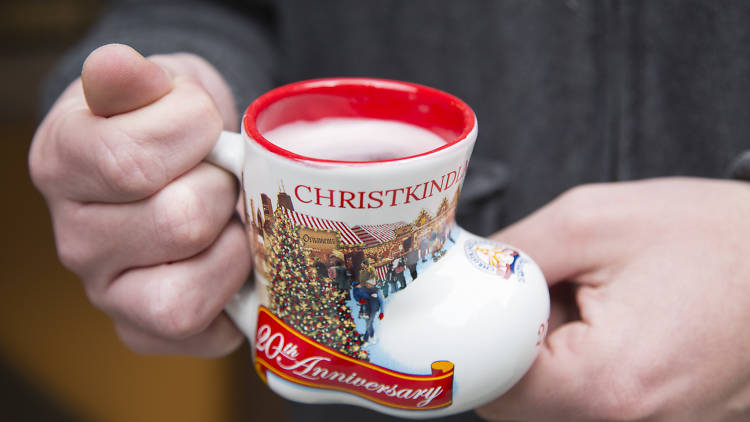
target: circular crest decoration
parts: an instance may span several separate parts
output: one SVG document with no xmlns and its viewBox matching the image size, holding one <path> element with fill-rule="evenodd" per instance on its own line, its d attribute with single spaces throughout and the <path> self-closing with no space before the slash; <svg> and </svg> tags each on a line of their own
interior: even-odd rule
<svg viewBox="0 0 750 422">
<path fill-rule="evenodd" d="M 467 241 L 464 246 L 464 251 L 468 260 L 477 268 L 483 271 L 508 279 L 514 274 L 518 276 L 519 282 L 523 282 L 523 278 L 522 265 L 524 261 L 519 252 L 501 243 L 491 241 L 487 239 L 473 239 Z"/>
</svg>

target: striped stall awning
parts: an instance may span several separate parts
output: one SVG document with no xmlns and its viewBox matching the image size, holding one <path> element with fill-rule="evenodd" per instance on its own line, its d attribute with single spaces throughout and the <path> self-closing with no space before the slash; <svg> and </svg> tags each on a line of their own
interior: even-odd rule
<svg viewBox="0 0 750 422">
<path fill-rule="evenodd" d="M 378 225 L 358 226 L 351 227 L 352 229 L 367 246 L 373 246 L 381 243 L 385 243 L 394 239 L 395 237 L 395 229 L 408 224 L 403 222 L 398 222 L 396 223 Z"/>
<path fill-rule="evenodd" d="M 288 218 L 296 224 L 307 227 L 338 232 L 342 242 L 346 246 L 366 244 L 349 226 L 344 223 L 331 220 L 324 219 L 303 214 L 284 208 L 284 211 Z"/>
<path fill-rule="evenodd" d="M 389 264 L 385 264 L 374 268 L 376 269 L 379 281 L 380 280 L 386 280 L 388 271 L 388 268 L 387 268 Z"/>
<path fill-rule="evenodd" d="M 351 229 L 362 241 L 365 246 L 370 247 L 375 246 L 379 243 L 378 239 L 369 234 L 369 233 L 360 226 L 355 226 Z"/>
</svg>

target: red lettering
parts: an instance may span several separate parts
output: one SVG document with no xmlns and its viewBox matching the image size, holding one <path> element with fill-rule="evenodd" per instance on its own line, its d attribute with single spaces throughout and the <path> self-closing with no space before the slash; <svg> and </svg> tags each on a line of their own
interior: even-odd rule
<svg viewBox="0 0 750 422">
<path fill-rule="evenodd" d="M 547 331 L 549 324 L 549 317 L 546 322 L 542 322 L 538 330 L 538 339 L 536 345 L 537 346 L 541 346 L 544 341 Z"/>
<path fill-rule="evenodd" d="M 446 175 L 447 177 L 445 184 L 442 188 L 446 190 L 449 188 L 456 182 L 456 175 L 457 177 L 456 171 L 452 171 Z M 451 177 L 452 175 L 453 179 L 451 181 Z"/>
<path fill-rule="evenodd" d="M 339 208 L 345 208 L 345 204 L 348 204 L 350 208 L 356 208 L 351 202 L 356 196 L 353 192 L 345 191 L 340 191 L 340 203 Z"/>
<path fill-rule="evenodd" d="M 423 199 L 415 195 L 415 192 L 412 192 L 412 188 L 416 191 L 417 186 L 418 187 L 422 185 L 416 185 L 414 186 L 410 186 L 407 188 L 406 195 L 406 199 L 404 203 L 406 204 L 410 203 L 412 197 L 415 201 L 419 201 L 421 199 Z"/>
<path fill-rule="evenodd" d="M 436 187 L 438 191 L 438 193 L 442 192 L 443 188 L 443 183 L 445 179 L 445 175 L 441 176 L 441 181 L 439 185 L 438 185 L 434 179 L 431 181 L 430 192 L 429 197 L 433 196 L 433 194 Z"/>
<path fill-rule="evenodd" d="M 255 355 L 257 367 L 265 380 L 270 372 L 293 383 L 310 387 L 348 392 L 380 404 L 402 409 L 415 410 L 436 409 L 451 405 L 453 396 L 454 364 L 448 361 L 436 361 L 430 365 L 431 374 L 418 375 L 393 371 L 346 356 L 308 339 L 272 314 L 267 308 L 259 306 L 258 313 L 257 337 Z M 294 357 L 290 356 L 284 352 L 298 345 L 302 346 Z"/>
<path fill-rule="evenodd" d="M 297 186 L 296 186 L 294 191 L 296 197 L 299 201 L 305 203 L 309 203 L 313 201 L 311 200 L 305 201 L 305 200 L 301 198 L 299 192 L 300 188 L 305 188 L 310 194 L 312 190 L 311 187 L 303 185 L 299 185 Z"/>
<path fill-rule="evenodd" d="M 464 165 L 459 165 L 457 169 L 449 172 L 441 176 L 440 180 L 432 179 L 422 183 L 401 188 L 375 191 L 340 191 L 332 189 L 325 189 L 303 185 L 297 185 L 294 190 L 294 194 L 297 200 L 306 204 L 314 203 L 315 205 L 332 207 L 358 209 L 376 209 L 388 204 L 393 207 L 403 204 L 408 204 L 425 199 L 446 191 L 460 182 L 465 178 L 468 161 Z M 314 188 L 315 200 L 311 199 Z"/>
<path fill-rule="evenodd" d="M 371 201 L 368 205 L 368 209 L 374 209 L 382 207 L 383 203 L 382 199 L 383 192 L 381 191 L 371 191 L 368 196 L 369 200 Z M 377 202 L 377 205 L 375 206 L 372 205 L 372 201 Z M 373 196 L 378 193 L 378 197 Z"/>
<path fill-rule="evenodd" d="M 398 188 L 400 189 L 392 189 L 385 191 L 386 195 L 389 193 L 393 193 L 392 198 L 392 200 L 390 206 L 396 206 L 397 197 L 397 193 L 400 192 L 404 192 L 404 189 L 402 188 Z"/>
<path fill-rule="evenodd" d="M 459 165 L 458 175 L 457 180 L 459 182 L 465 178 L 466 170 L 468 166 L 468 159 L 463 166 Z"/>
<path fill-rule="evenodd" d="M 322 196 L 321 193 L 321 189 L 319 188 L 315 188 L 316 192 L 316 205 L 322 205 L 321 203 L 321 199 L 328 199 L 329 201 L 329 207 L 334 207 L 334 190 L 330 189 L 328 190 L 329 194 L 329 196 Z"/>
</svg>

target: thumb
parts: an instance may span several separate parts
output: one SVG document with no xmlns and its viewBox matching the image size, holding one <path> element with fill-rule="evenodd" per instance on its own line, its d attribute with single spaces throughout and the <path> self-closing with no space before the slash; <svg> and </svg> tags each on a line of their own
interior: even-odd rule
<svg viewBox="0 0 750 422">
<path fill-rule="evenodd" d="M 549 284 L 553 285 L 561 281 L 572 279 L 596 269 L 602 262 L 608 262 L 615 251 L 621 248 L 622 233 L 617 233 L 618 225 L 612 223 L 609 208 L 601 194 L 594 189 L 577 188 L 567 192 L 525 218 L 492 235 L 491 238 L 521 249 L 530 256 L 541 268 Z M 587 280 L 576 280 L 585 284 Z"/>
<path fill-rule="evenodd" d="M 495 234 L 491 238 L 517 247 L 527 253 L 540 266 L 549 284 L 554 285 L 566 280 L 572 280 L 581 285 L 596 286 L 607 278 L 595 275 L 597 270 L 616 260 L 618 252 L 627 245 L 616 217 L 618 204 L 604 189 L 590 186 L 570 190 L 527 217 Z M 594 342 L 592 324 L 588 317 L 587 307 L 592 301 L 578 301 L 581 320 L 569 320 L 562 315 L 573 300 L 561 300 L 554 295 L 551 288 L 551 309 L 549 335 L 532 367 L 517 384 L 497 400 L 476 410 L 486 419 L 497 420 L 535 418 L 546 420 L 560 420 L 568 412 L 576 412 L 579 405 L 586 402 L 589 393 L 585 384 L 591 373 L 588 363 L 593 358 L 588 349 Z M 576 291 L 574 298 L 581 299 Z"/>
<path fill-rule="evenodd" d="M 117 44 L 110 44 L 101 47 L 92 52 L 84 63 L 81 76 L 85 97 L 90 110 L 95 115 L 106 117 L 131 111 L 152 103 L 171 91 L 173 85 L 170 77 L 164 69 L 155 63 L 145 58 L 135 50 L 127 45 Z"/>
</svg>

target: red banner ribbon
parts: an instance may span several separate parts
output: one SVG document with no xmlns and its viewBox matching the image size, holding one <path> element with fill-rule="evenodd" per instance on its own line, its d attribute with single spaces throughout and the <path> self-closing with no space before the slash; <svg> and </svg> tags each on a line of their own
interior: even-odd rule
<svg viewBox="0 0 750 422">
<path fill-rule="evenodd" d="M 432 362 L 430 375 L 414 375 L 397 372 L 353 358 L 310 340 L 275 316 L 262 305 L 259 309 L 256 344 L 256 368 L 261 377 L 266 381 L 266 371 L 270 371 L 276 375 L 291 382 L 306 386 L 347 392 L 390 407 L 413 410 L 425 410 L 445 407 L 452 403 L 452 396 L 454 365 L 447 361 Z"/>
</svg>

